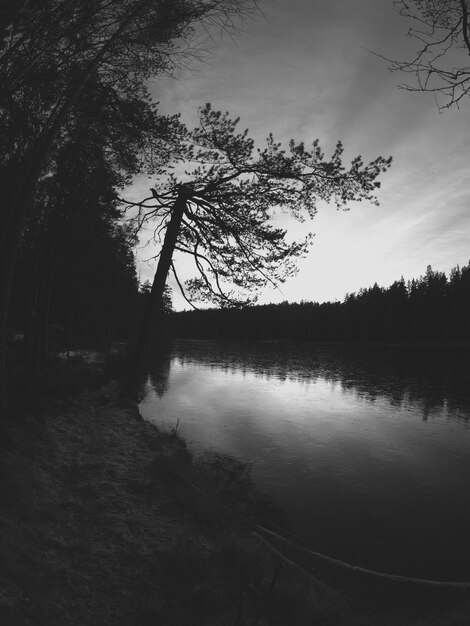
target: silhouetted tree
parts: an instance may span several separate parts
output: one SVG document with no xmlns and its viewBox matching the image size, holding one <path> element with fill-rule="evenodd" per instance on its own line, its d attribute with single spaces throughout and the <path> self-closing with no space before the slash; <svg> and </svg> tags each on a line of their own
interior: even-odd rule
<svg viewBox="0 0 470 626">
<path fill-rule="evenodd" d="M 84 91 L 94 82 L 118 94 L 132 95 L 144 101 L 148 98 L 146 85 L 149 77 L 163 71 L 171 72 L 189 57 L 198 55 L 188 43 L 196 27 L 217 23 L 223 28 L 230 28 L 233 19 L 253 9 L 255 0 L 119 0 L 52 0 L 3 2 L 0 17 L 0 195 L 3 201 L 0 216 L 0 412 L 4 413 L 6 403 L 5 376 L 5 344 L 10 298 L 20 241 L 29 213 L 39 207 L 35 202 L 41 180 L 48 175 L 51 162 L 56 161 L 62 142 L 62 134 L 71 122 Z"/>
<path fill-rule="evenodd" d="M 413 24 L 407 34 L 417 42 L 418 50 L 414 56 L 405 60 L 389 60 L 391 71 L 400 71 L 415 76 L 415 83 L 403 83 L 402 87 L 411 91 L 424 91 L 433 93 L 440 102 L 439 109 L 445 109 L 457 104 L 470 93 L 470 27 L 469 18 L 470 4 L 468 0 L 394 0 L 400 15 L 412 20 Z"/>
<path fill-rule="evenodd" d="M 152 325 L 157 331 L 158 338 L 162 338 L 167 335 L 168 329 L 168 316 L 173 312 L 172 291 L 170 287 L 166 285 L 164 291 L 160 309 L 156 311 L 152 321 Z M 151 295 L 152 284 L 148 279 L 139 287 L 137 310 L 134 322 L 132 328 L 131 341 L 135 341 L 136 336 L 141 327 L 144 316 L 149 306 Z"/>
<path fill-rule="evenodd" d="M 130 183 L 132 176 L 142 169 L 142 155 L 149 153 L 148 166 L 153 168 L 167 149 L 174 127 L 178 127 L 178 119 L 159 116 L 154 106 L 130 94 L 126 96 L 93 81 L 88 84 L 60 136 L 61 144 L 55 157 L 49 161 L 47 174 L 39 184 L 35 196 L 35 211 L 28 214 L 23 229 L 21 247 L 23 269 L 28 261 L 31 269 L 24 282 L 30 292 L 25 323 L 28 363 L 31 374 L 37 370 L 47 352 L 47 333 L 52 292 L 63 289 L 63 300 L 69 303 L 68 314 L 55 322 L 60 325 L 66 324 L 69 338 L 74 336 L 90 342 L 93 335 L 97 338 L 98 297 L 91 297 L 87 284 L 94 283 L 97 296 L 101 278 L 102 304 L 100 344 L 109 342 L 117 331 L 119 312 L 124 308 L 117 303 L 122 263 L 127 264 L 131 240 L 117 224 L 122 215 L 117 207 L 117 191 Z M 71 319 L 88 321 L 90 332 L 72 332 Z M 79 291 L 87 295 L 87 299 L 79 298 L 82 307 L 87 303 L 89 311 L 73 316 Z M 67 268 L 63 282 L 59 283 L 56 277 Z"/>
<path fill-rule="evenodd" d="M 343 146 L 338 143 L 331 158 L 326 159 L 316 139 L 309 151 L 302 142 L 290 141 L 288 152 L 270 134 L 265 148 L 256 150 L 247 130 L 237 133 L 238 119 L 233 120 L 226 114 L 212 110 L 209 103 L 199 110 L 199 126 L 184 133 L 175 161 L 186 169 L 179 177 L 172 169 L 162 172 L 150 197 L 139 203 L 136 219 L 138 226 L 150 221 L 155 223 L 156 240 L 161 244 L 149 305 L 137 342 L 137 353 L 143 353 L 152 335 L 152 320 L 161 303 L 168 272 L 172 269 L 185 297 L 186 293 L 178 277 L 173 257 L 175 251 L 190 254 L 199 276 L 186 282 L 189 298 L 198 298 L 225 306 L 246 304 L 254 299 L 257 290 L 269 283 L 275 285 L 296 273 L 296 260 L 305 253 L 311 240 L 311 235 L 301 242 L 287 243 L 285 230 L 273 227 L 271 217 L 273 209 L 288 211 L 298 221 L 315 215 L 318 201 L 333 200 L 338 208 L 362 199 L 376 202 L 375 193 L 380 184 L 376 178 L 389 167 L 391 160 L 380 157 L 365 166 L 360 156 L 355 158 L 347 170 L 342 163 Z"/>
<path fill-rule="evenodd" d="M 470 342 L 470 262 L 467 266 L 454 268 L 450 273 L 450 279 L 442 272 L 435 272 L 429 265 L 424 275 L 405 284 L 403 277 L 386 289 L 377 285 L 346 295 L 343 302 L 328 302 L 320 304 L 311 302 L 273 304 L 235 309 L 190 311 L 174 313 L 171 317 L 171 328 L 173 336 L 220 339 L 276 339 L 303 340 L 333 343 L 405 343 L 420 344 L 442 343 L 462 344 Z"/>
</svg>

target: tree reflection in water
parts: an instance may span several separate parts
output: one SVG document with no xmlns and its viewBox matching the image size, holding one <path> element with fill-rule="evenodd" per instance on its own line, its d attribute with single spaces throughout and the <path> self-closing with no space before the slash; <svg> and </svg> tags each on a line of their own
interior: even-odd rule
<svg viewBox="0 0 470 626">
<path fill-rule="evenodd" d="M 159 347 L 158 354 L 149 371 L 150 381 L 155 393 L 160 397 L 167 391 L 171 360 L 176 358 L 182 364 L 198 363 L 224 371 L 249 372 L 262 378 L 283 380 L 311 382 L 322 379 L 332 384 L 339 384 L 341 389 L 374 403 L 380 397 L 385 398 L 394 406 L 420 406 L 424 420 L 432 418 L 433 414 L 445 410 L 447 414 L 457 419 L 468 421 L 470 416 L 470 347 L 388 346 L 375 345 L 325 346 L 305 343 L 283 342 L 258 342 L 177 341 Z"/>
<path fill-rule="evenodd" d="M 147 395 L 141 405 L 142 415 L 158 422 L 181 420 L 183 435 L 199 449 L 212 448 L 253 463 L 253 476 L 260 489 L 275 500 L 287 514 L 295 532 L 317 550 L 364 566 L 409 575 L 469 579 L 470 507 L 467 480 L 470 470 L 468 419 L 470 415 L 469 348 L 445 348 L 386 346 L 327 346 L 288 342 L 256 343 L 242 342 L 180 341 L 160 349 L 147 381 Z"/>
</svg>

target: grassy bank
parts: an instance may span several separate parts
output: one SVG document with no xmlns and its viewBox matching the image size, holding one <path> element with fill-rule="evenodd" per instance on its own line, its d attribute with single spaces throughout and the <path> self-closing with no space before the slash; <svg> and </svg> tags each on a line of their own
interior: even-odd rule
<svg viewBox="0 0 470 626">
<path fill-rule="evenodd" d="M 116 382 L 110 379 L 101 367 L 79 363 L 57 366 L 53 376 L 44 381 L 42 403 L 35 410 L 19 402 L 15 421 L 2 425 L 0 501 L 0 621 L 1 625 L 169 625 L 320 625 L 413 624 L 467 624 L 465 612 L 454 601 L 433 606 L 428 597 L 418 604 L 398 598 L 376 602 L 369 589 L 333 588 L 321 572 L 308 572 L 253 532 L 254 524 L 279 522 L 276 511 L 254 491 L 247 467 L 233 459 L 210 454 L 194 459 L 176 429 L 163 432 L 141 419 L 134 403 L 122 396 Z"/>
</svg>

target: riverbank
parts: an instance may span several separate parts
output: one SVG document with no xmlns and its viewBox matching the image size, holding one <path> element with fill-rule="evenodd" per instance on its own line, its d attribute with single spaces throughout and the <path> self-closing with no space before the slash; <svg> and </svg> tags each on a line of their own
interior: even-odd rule
<svg viewBox="0 0 470 626">
<path fill-rule="evenodd" d="M 118 385 L 97 365 L 76 362 L 54 377 L 69 394 L 59 399 L 53 385 L 40 410 L 19 412 L 15 421 L 2 427 L 0 538 L 0 621 L 4 626 L 141 625 L 226 625 L 277 624 L 289 626 L 317 623 L 322 625 L 411 624 L 466 624 L 466 614 L 459 611 L 451 616 L 443 605 L 431 619 L 429 600 L 409 611 L 404 605 L 391 608 L 367 601 L 367 589 L 358 602 L 332 588 L 298 566 L 253 533 L 253 522 L 269 523 L 277 515 L 254 490 L 246 467 L 231 458 L 209 455 L 194 459 L 175 428 L 165 433 L 142 420 L 134 403 L 122 396 Z"/>
</svg>

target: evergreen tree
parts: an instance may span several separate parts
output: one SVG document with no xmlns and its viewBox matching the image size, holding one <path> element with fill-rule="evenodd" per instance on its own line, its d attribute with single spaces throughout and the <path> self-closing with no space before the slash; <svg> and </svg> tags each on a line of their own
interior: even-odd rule
<svg viewBox="0 0 470 626">
<path fill-rule="evenodd" d="M 122 0 L 47 0 L 35 1 L 3 2 L 0 17 L 0 193 L 3 205 L 0 214 L 0 413 L 6 408 L 5 369 L 5 344 L 11 292 L 20 242 L 28 221 L 33 222 L 44 209 L 44 203 L 37 201 L 42 180 L 50 175 L 63 144 L 63 137 L 78 117 L 77 112 L 85 92 L 95 85 L 100 85 L 101 94 L 114 94 L 123 99 L 148 100 L 146 85 L 149 77 L 163 71 L 171 72 L 193 53 L 185 41 L 198 27 L 216 23 L 223 28 L 229 28 L 234 18 L 252 10 L 255 3 L 251 0 Z"/>
<path fill-rule="evenodd" d="M 288 211 L 294 218 L 301 220 L 315 215 L 318 201 L 334 201 L 337 207 L 343 207 L 352 201 L 363 200 L 376 201 L 375 193 L 380 184 L 377 180 L 379 174 L 387 170 L 392 160 L 380 157 L 367 165 L 357 156 L 346 170 L 342 162 L 343 147 L 339 142 L 328 160 L 315 140 L 310 150 L 291 139 L 287 152 L 270 134 L 265 148 L 256 150 L 248 131 L 237 132 L 238 120 L 214 110 L 207 104 L 199 110 L 199 124 L 194 130 L 184 132 L 175 161 L 185 166 L 185 173 L 178 177 L 172 168 L 161 172 L 151 196 L 138 203 L 138 211 L 135 219 L 138 226 L 150 221 L 156 222 L 156 239 L 161 245 L 149 306 L 137 342 L 137 352 L 143 355 L 152 335 L 152 320 L 161 303 L 169 270 L 172 269 L 185 297 L 186 293 L 179 280 L 173 257 L 175 251 L 189 254 L 192 258 L 198 275 L 186 283 L 189 298 L 198 298 L 225 306 L 246 304 L 253 300 L 257 290 L 268 284 L 276 285 L 295 273 L 297 259 L 306 253 L 311 237 L 299 242 L 287 243 L 285 230 L 274 227 L 271 222 L 272 209 Z"/>
</svg>

